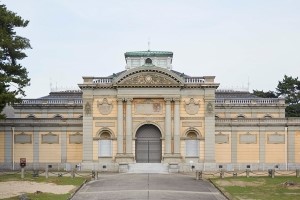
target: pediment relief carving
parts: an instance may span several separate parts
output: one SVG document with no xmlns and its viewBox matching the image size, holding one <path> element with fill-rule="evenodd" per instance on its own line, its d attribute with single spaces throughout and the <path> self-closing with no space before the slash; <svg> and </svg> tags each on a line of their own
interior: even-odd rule
<svg viewBox="0 0 300 200">
<path fill-rule="evenodd" d="M 125 79 L 118 83 L 118 85 L 140 85 L 144 86 L 151 85 L 177 85 L 181 84 L 179 83 L 174 79 L 172 79 L 172 78 L 160 73 L 150 72 L 146 72 L 148 73 L 140 73 L 134 74 L 125 78 Z"/>
<path fill-rule="evenodd" d="M 193 115 L 197 114 L 199 110 L 200 106 L 199 101 L 200 100 L 196 101 L 192 98 L 190 98 L 190 100 L 186 102 L 185 100 L 185 109 L 188 114 Z"/>
</svg>

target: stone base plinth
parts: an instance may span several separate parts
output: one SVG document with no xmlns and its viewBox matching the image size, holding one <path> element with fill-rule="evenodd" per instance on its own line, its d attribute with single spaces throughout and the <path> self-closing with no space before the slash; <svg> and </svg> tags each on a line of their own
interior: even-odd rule
<svg viewBox="0 0 300 200">
<path fill-rule="evenodd" d="M 182 161 L 182 156 L 179 154 L 165 154 L 163 157 L 163 163 L 174 163 L 172 164 L 177 163 L 181 163 Z"/>
<path fill-rule="evenodd" d="M 134 163 L 134 155 L 132 154 L 117 154 L 115 158 L 116 163 L 129 163 L 127 164 L 131 163 Z"/>
</svg>

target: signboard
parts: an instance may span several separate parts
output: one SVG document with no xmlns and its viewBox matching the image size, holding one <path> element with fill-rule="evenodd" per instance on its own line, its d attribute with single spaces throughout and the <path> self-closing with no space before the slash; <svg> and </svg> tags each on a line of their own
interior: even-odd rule
<svg viewBox="0 0 300 200">
<path fill-rule="evenodd" d="M 21 167 L 25 167 L 26 165 L 26 158 L 20 158 L 20 165 Z"/>
</svg>

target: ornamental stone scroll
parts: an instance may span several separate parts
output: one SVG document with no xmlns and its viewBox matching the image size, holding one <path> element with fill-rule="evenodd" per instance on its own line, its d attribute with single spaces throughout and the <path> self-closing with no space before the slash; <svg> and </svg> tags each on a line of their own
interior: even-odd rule
<svg viewBox="0 0 300 200">
<path fill-rule="evenodd" d="M 190 99 L 187 103 L 185 100 L 185 109 L 188 114 L 193 115 L 197 114 L 199 110 L 200 106 L 199 101 L 200 100 L 196 101 L 192 98 L 190 98 Z"/>
</svg>

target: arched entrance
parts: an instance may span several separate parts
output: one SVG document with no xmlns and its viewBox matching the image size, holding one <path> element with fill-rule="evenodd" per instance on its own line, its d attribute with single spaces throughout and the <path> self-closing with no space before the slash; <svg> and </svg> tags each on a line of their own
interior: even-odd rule
<svg viewBox="0 0 300 200">
<path fill-rule="evenodd" d="M 138 163 L 160 163 L 161 161 L 162 152 L 161 133 L 159 129 L 155 126 L 151 124 L 147 124 L 142 126 L 137 130 L 136 137 L 136 151 L 135 149 L 136 161 Z"/>
</svg>

